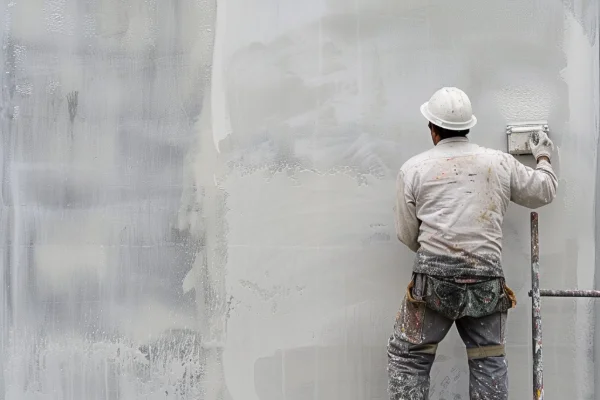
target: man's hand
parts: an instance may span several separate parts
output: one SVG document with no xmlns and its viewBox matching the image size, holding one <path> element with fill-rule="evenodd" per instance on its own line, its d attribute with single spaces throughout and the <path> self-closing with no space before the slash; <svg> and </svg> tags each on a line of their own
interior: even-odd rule
<svg viewBox="0 0 600 400">
<path fill-rule="evenodd" d="M 543 131 L 539 131 L 532 134 L 529 140 L 529 145 L 533 155 L 537 162 L 546 159 L 549 163 L 551 158 L 551 154 L 554 149 L 553 142 L 548 138 L 547 134 Z"/>
</svg>

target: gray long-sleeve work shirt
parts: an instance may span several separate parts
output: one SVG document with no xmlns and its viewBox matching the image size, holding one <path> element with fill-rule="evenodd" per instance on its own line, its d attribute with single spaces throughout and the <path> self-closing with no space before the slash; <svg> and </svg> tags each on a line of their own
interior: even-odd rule
<svg viewBox="0 0 600 400">
<path fill-rule="evenodd" d="M 541 161 L 534 170 L 522 164 L 509 154 L 470 143 L 466 137 L 443 139 L 433 148 L 410 159 L 402 166 L 397 178 L 397 196 L 395 209 L 396 229 L 399 240 L 418 254 L 413 271 L 442 276 L 503 276 L 501 264 L 502 240 L 502 223 L 510 201 L 532 209 L 548 204 L 555 198 L 558 180 L 549 162 Z"/>
</svg>

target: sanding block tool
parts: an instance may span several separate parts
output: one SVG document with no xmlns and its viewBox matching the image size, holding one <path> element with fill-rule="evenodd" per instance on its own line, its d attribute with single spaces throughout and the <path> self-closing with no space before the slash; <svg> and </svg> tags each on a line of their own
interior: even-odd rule
<svg viewBox="0 0 600 400">
<path fill-rule="evenodd" d="M 549 129 L 547 121 L 533 121 L 529 122 L 521 122 L 509 123 L 506 128 L 508 153 L 514 155 L 523 155 L 532 154 L 529 145 L 529 140 L 532 134 L 539 131 L 544 131 L 549 137 Z"/>
</svg>

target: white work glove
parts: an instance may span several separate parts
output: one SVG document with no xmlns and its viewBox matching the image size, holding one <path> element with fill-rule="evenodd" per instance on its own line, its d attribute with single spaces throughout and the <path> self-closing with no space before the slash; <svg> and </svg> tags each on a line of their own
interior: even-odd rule
<svg viewBox="0 0 600 400">
<path fill-rule="evenodd" d="M 529 145 L 533 155 L 537 161 L 540 157 L 544 156 L 551 160 L 551 153 L 553 152 L 554 148 L 553 142 L 550 140 L 545 132 L 540 130 L 532 134 L 529 140 Z"/>
</svg>

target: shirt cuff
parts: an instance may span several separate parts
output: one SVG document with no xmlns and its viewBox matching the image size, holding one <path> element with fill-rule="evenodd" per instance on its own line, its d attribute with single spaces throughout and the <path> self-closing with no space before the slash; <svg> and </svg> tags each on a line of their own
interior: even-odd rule
<svg viewBox="0 0 600 400">
<path fill-rule="evenodd" d="M 543 159 L 538 162 L 537 163 L 537 168 L 543 167 L 543 169 L 545 169 L 552 168 L 551 163 L 546 160 L 547 159 Z"/>
</svg>

